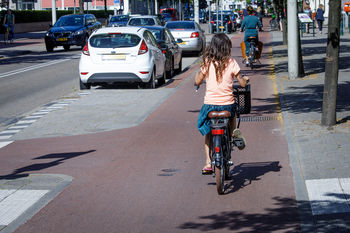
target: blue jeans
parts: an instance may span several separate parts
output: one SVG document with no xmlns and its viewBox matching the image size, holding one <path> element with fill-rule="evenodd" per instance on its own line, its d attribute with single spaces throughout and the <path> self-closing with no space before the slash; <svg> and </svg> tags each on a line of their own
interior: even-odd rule
<svg viewBox="0 0 350 233">
<path fill-rule="evenodd" d="M 9 40 L 14 39 L 14 25 L 9 25 L 5 24 L 5 31 L 6 31 L 8 27 L 9 33 L 8 41 Z"/>
</svg>

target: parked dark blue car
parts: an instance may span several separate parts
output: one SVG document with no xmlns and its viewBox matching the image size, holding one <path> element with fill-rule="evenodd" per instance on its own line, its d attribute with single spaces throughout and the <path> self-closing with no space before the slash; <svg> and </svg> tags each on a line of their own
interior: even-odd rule
<svg viewBox="0 0 350 233">
<path fill-rule="evenodd" d="M 129 19 L 129 15 L 115 15 L 117 16 L 112 16 L 109 21 L 108 26 L 115 26 L 119 27 L 122 26 L 126 26 L 127 22 L 128 24 Z"/>
<path fill-rule="evenodd" d="M 83 14 L 81 15 L 67 15 L 60 17 L 54 25 L 50 29 L 45 36 L 45 43 L 47 52 L 52 52 L 55 47 L 59 46 L 63 46 L 66 51 L 69 50 L 71 45 L 77 45 L 83 47 L 86 43 L 89 37 L 93 31 L 97 29 L 102 27 L 101 23 L 97 21 L 93 14 Z"/>
</svg>

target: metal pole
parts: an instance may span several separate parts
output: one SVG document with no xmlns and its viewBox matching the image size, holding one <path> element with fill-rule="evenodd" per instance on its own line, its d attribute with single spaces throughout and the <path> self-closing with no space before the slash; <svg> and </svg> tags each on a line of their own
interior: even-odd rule
<svg viewBox="0 0 350 233">
<path fill-rule="evenodd" d="M 207 1 L 208 7 L 208 15 L 209 19 L 208 17 L 209 32 L 211 34 L 212 33 L 211 20 L 211 6 L 210 8 L 211 2 L 209 1 Z"/>
<path fill-rule="evenodd" d="M 54 0 L 50 1 L 52 2 L 52 25 L 54 25 L 56 21 L 56 1 Z"/>
<path fill-rule="evenodd" d="M 219 33 L 219 5 L 218 1 L 220 0 L 216 0 L 216 14 L 217 12 L 216 17 L 216 26 L 217 28 L 216 33 Z"/>
<path fill-rule="evenodd" d="M 223 25 L 223 0 L 221 0 L 221 32 L 225 31 L 224 30 Z"/>
<path fill-rule="evenodd" d="M 195 22 L 199 24 L 199 0 L 194 0 L 194 18 Z"/>
<path fill-rule="evenodd" d="M 297 2 L 294 0 L 288 0 L 288 13 L 287 17 L 288 21 L 288 69 L 289 79 L 294 79 L 298 77 L 299 71 L 298 59 L 299 57 L 298 43 L 299 43 L 298 37 L 297 6 Z"/>
</svg>

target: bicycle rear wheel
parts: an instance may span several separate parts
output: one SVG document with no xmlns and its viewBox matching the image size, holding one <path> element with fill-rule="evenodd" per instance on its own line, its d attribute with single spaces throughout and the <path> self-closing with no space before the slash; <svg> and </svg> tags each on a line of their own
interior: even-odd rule
<svg viewBox="0 0 350 233">
<path fill-rule="evenodd" d="M 216 184 L 218 194 L 220 195 L 224 194 L 224 186 L 225 174 L 225 170 L 226 170 L 224 165 L 223 164 L 220 166 L 215 166 L 215 170 Z"/>
</svg>

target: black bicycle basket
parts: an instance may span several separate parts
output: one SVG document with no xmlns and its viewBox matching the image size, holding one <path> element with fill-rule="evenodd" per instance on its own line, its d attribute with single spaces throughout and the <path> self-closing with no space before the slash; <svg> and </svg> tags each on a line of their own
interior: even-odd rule
<svg viewBox="0 0 350 233">
<path fill-rule="evenodd" d="M 233 92 L 233 93 L 238 105 L 238 109 L 241 115 L 242 114 L 249 114 L 251 111 L 251 95 L 250 86 L 249 84 L 245 86 L 247 87 L 242 87 L 238 85 L 239 86 L 234 85 Z"/>
</svg>

